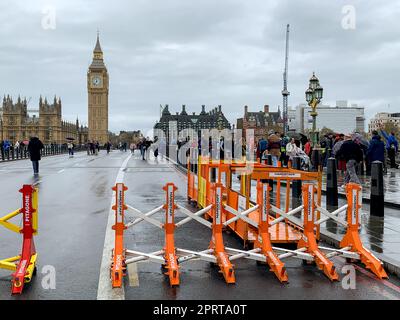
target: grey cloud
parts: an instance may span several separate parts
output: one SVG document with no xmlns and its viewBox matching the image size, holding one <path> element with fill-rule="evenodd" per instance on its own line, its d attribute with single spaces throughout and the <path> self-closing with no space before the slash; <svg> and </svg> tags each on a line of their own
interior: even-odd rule
<svg viewBox="0 0 400 320">
<path fill-rule="evenodd" d="M 311 73 L 315 70 L 325 89 L 325 103 L 332 103 L 336 100 L 347 99 L 353 103 L 365 104 L 367 116 L 386 109 L 389 103 L 393 112 L 399 105 L 398 85 L 400 42 L 398 38 L 400 4 L 394 1 L 352 0 L 326 1 L 308 0 L 255 1 L 224 0 L 186 1 L 182 0 L 88 1 L 68 0 L 48 1 L 19 1 L 3 0 L 0 5 L 1 26 L 0 31 L 0 93 L 32 97 L 30 107 L 36 107 L 40 93 L 50 98 L 55 94 L 62 96 L 64 117 L 72 121 L 78 115 L 83 122 L 87 122 L 86 74 L 95 42 L 96 30 L 100 29 L 102 46 L 110 76 L 110 130 L 150 129 L 159 116 L 159 104 L 170 104 L 172 112 L 179 111 L 182 104 L 186 104 L 189 111 L 199 111 L 202 104 L 212 107 L 221 104 L 231 122 L 243 114 L 243 106 L 247 103 L 253 111 L 268 103 L 275 110 L 282 101 L 281 95 L 285 28 L 287 22 L 291 24 L 289 85 L 291 106 L 304 102 L 304 93 Z M 351 4 L 356 8 L 357 30 L 345 30 L 341 28 L 342 6 Z M 54 5 L 57 11 L 57 30 L 41 29 L 42 9 L 47 5 Z"/>
</svg>

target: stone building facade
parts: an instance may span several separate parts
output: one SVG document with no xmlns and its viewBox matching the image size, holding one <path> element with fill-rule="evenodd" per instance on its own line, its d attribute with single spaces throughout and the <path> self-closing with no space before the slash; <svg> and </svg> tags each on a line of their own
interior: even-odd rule
<svg viewBox="0 0 400 320">
<path fill-rule="evenodd" d="M 237 129 L 243 130 L 241 136 L 246 137 L 246 130 L 250 129 L 254 130 L 254 137 L 256 142 L 260 140 L 262 137 L 265 138 L 268 136 L 268 131 L 273 130 L 279 132 L 283 132 L 283 121 L 279 107 L 277 112 L 270 112 L 269 105 L 265 105 L 263 111 L 253 112 L 249 112 L 248 106 L 244 106 L 244 114 L 243 118 L 237 119 Z"/>
<path fill-rule="evenodd" d="M 50 104 L 47 100 L 40 97 L 38 110 L 39 116 L 31 116 L 27 107 L 27 102 L 26 98 L 22 99 L 19 96 L 15 104 L 12 98 L 9 96 L 4 96 L 0 121 L 1 131 L 1 140 L 7 140 L 13 143 L 17 141 L 23 141 L 28 140 L 32 136 L 37 136 L 45 144 L 52 144 L 50 143 L 62 144 L 66 142 L 66 138 L 74 138 L 76 143 L 86 143 L 89 129 L 79 125 L 79 119 L 74 123 L 62 120 L 62 104 L 60 98 L 54 97 L 53 103 Z"/>
<path fill-rule="evenodd" d="M 162 130 L 167 138 L 171 138 L 177 142 L 178 137 L 174 134 L 179 134 L 182 130 L 190 128 L 192 129 L 200 135 L 202 129 L 229 129 L 232 127 L 222 111 L 221 105 L 207 112 L 206 112 L 204 104 L 201 111 L 198 115 L 194 111 L 191 115 L 186 111 L 186 107 L 184 104 L 180 113 L 172 114 L 170 113 L 168 104 L 163 109 L 160 120 L 155 124 L 154 129 Z M 171 129 L 171 135 L 169 134 Z"/>
</svg>

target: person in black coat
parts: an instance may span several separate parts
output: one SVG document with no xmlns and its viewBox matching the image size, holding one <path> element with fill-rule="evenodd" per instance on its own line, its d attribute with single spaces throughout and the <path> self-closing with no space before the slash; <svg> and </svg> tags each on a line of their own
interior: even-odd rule
<svg viewBox="0 0 400 320">
<path fill-rule="evenodd" d="M 356 166 L 359 162 L 363 161 L 363 153 L 360 145 L 353 141 L 350 135 L 345 135 L 345 140 L 336 154 L 336 158 L 346 160 L 346 167 L 345 184 L 351 182 L 361 184 L 361 182 L 356 173 Z"/>
<path fill-rule="evenodd" d="M 28 145 L 28 149 L 30 157 L 30 159 L 32 162 L 33 167 L 34 175 L 37 175 L 39 172 L 39 162 L 41 159 L 41 151 L 44 147 L 43 143 L 40 141 L 38 137 L 31 137 Z"/>
</svg>

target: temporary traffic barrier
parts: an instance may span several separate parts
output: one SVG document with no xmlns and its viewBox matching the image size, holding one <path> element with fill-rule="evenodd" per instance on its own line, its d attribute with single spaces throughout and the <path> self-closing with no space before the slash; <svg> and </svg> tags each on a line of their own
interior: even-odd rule
<svg viewBox="0 0 400 320">
<path fill-rule="evenodd" d="M 332 251 L 334 251 L 326 255 L 327 257 L 338 256 L 342 256 L 351 260 L 359 260 L 380 279 L 388 278 L 387 274 L 384 269 L 382 262 L 363 246 L 359 233 L 360 219 L 360 213 L 362 206 L 362 188 L 360 185 L 353 183 L 348 183 L 346 186 L 346 190 L 347 204 L 343 206 L 331 213 L 318 205 L 317 208 L 325 217 L 316 222 L 318 225 L 331 219 L 348 229 L 340 243 L 340 249 L 323 248 L 323 249 Z M 338 213 L 346 211 L 346 220 L 343 220 L 338 217 Z"/>
<path fill-rule="evenodd" d="M 306 252 L 312 255 L 316 264 L 318 268 L 322 270 L 329 279 L 333 281 L 339 279 L 338 275 L 335 270 L 335 267 L 332 261 L 330 261 L 320 249 L 317 242 L 315 228 L 316 230 L 315 217 L 315 202 L 314 197 L 316 192 L 314 184 L 305 184 L 303 187 L 303 194 L 304 216 L 304 228 L 303 235 L 301 239 L 298 244 L 298 249 L 304 248 Z"/>
<path fill-rule="evenodd" d="M 287 282 L 287 277 L 282 259 L 292 257 L 297 258 L 309 263 L 314 262 L 332 282 L 339 279 L 334 264 L 329 258 L 336 256 L 341 256 L 348 259 L 359 260 L 380 278 L 386 278 L 387 276 L 380 260 L 376 257 L 362 245 L 359 235 L 359 211 L 361 207 L 361 186 L 351 183 L 347 185 L 347 204 L 331 213 L 321 206 L 321 194 L 322 177 L 321 172 L 308 172 L 288 167 L 274 166 L 256 163 L 237 162 L 229 163 L 211 161 L 204 157 L 199 157 L 197 168 L 189 166 L 188 174 L 192 179 L 197 176 L 199 188 L 197 205 L 203 208 L 212 203 L 213 185 L 214 180 L 218 183 L 223 183 L 223 195 L 222 218 L 223 224 L 235 232 L 245 243 L 249 242 L 253 244 L 253 249 L 248 251 L 226 248 L 230 262 L 242 258 L 251 259 L 268 263 L 271 269 L 281 282 Z M 320 234 L 320 225 L 331 218 L 347 228 L 347 232 L 340 244 L 339 250 L 318 245 Z M 296 203 L 297 207 L 290 208 L 290 192 L 294 183 L 303 181 L 302 194 L 302 203 Z M 232 187 L 232 173 L 240 174 L 240 192 L 234 191 Z M 297 250 L 291 250 L 271 246 L 275 243 L 297 243 Z M 251 180 L 257 180 L 257 202 L 251 200 Z M 347 221 L 343 221 L 337 217 L 338 213 L 347 211 Z M 275 193 L 267 185 L 276 182 Z M 214 219 L 214 213 L 212 211 L 205 215 Z M 281 209 L 282 193 L 284 194 L 284 207 Z M 267 224 L 262 214 L 268 213 Z M 298 218 L 296 214 L 303 214 L 302 220 Z M 282 182 L 286 188 L 282 191 Z M 321 219 L 321 214 L 328 216 Z M 225 179 L 221 179 L 222 173 Z"/>
<path fill-rule="evenodd" d="M 36 273 L 36 268 L 37 254 L 34 242 L 34 235 L 37 235 L 38 225 L 38 189 L 30 185 L 23 185 L 22 189 L 18 190 L 22 193 L 22 208 L 14 211 L 0 219 L 0 225 L 16 233 L 22 234 L 22 247 L 21 254 L 17 256 L 1 260 L 0 261 L 0 268 L 12 271 L 11 290 L 11 294 L 21 294 L 25 283 L 30 283 L 32 278 Z M 11 219 L 19 215 L 22 214 L 22 228 L 19 226 L 9 221 Z"/>
</svg>

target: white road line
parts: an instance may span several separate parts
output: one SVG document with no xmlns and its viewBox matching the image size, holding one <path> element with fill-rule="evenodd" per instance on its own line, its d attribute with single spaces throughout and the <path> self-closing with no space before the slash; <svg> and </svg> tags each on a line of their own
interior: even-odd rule
<svg viewBox="0 0 400 320">
<path fill-rule="evenodd" d="M 132 287 L 138 287 L 139 285 L 139 281 L 137 269 L 137 263 L 130 263 L 132 264 L 128 264 L 127 268 L 129 280 L 129 286 Z"/>
<path fill-rule="evenodd" d="M 110 277 L 110 272 L 111 254 L 113 247 L 114 237 L 114 233 L 111 228 L 115 221 L 115 214 L 112 208 L 114 199 L 112 197 L 105 237 L 104 244 L 99 280 L 97 296 L 97 300 L 124 300 L 125 296 L 124 287 L 118 288 L 112 288 Z M 127 164 L 131 157 L 130 154 L 124 161 L 119 170 L 115 183 L 123 182 L 124 174 L 126 172 L 122 171 L 126 168 Z"/>
<path fill-rule="evenodd" d="M 57 172 L 57 173 L 61 173 L 65 171 L 65 169 L 62 169 Z"/>
</svg>

